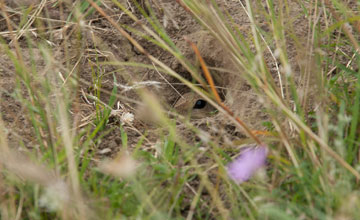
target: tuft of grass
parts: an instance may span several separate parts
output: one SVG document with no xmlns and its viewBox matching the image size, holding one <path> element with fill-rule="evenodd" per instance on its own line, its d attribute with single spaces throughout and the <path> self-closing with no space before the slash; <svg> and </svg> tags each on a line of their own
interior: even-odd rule
<svg viewBox="0 0 360 220">
<path fill-rule="evenodd" d="M 264 124 L 269 130 L 254 132 L 221 101 L 211 80 L 213 72 L 193 43 L 194 52 L 201 63 L 202 71 L 182 53 L 166 30 L 161 19 L 171 19 L 163 1 L 88 1 L 50 3 L 50 8 L 45 9 L 46 1 L 21 9 L 5 7 L 4 1 L 0 1 L 2 19 L 0 28 L 6 27 L 0 38 L 0 50 L 13 67 L 1 71 L 13 76 L 14 91 L 0 88 L 0 92 L 7 95 L 23 109 L 24 119 L 31 125 L 26 127 L 31 135 L 18 133 L 21 129 L 10 126 L 5 116 L 11 109 L 1 109 L 0 128 L 0 219 L 305 219 L 359 219 L 359 159 L 360 59 L 358 52 L 359 19 L 355 7 L 336 0 L 319 2 L 259 1 L 238 1 L 237 7 L 241 8 L 248 17 L 249 29 L 244 31 L 226 9 L 220 5 L 221 1 L 177 0 L 178 4 L 218 41 L 219 45 L 229 56 L 236 72 L 218 68 L 222 74 L 232 72 L 234 79 L 245 79 L 252 89 L 264 102 L 264 108 L 270 117 Z M 245 129 L 249 137 L 226 144 L 207 132 L 212 123 L 199 127 L 181 116 L 177 122 L 169 117 L 158 97 L 145 88 L 135 89 L 159 128 L 138 127 L 122 117 L 131 107 L 130 102 L 140 102 L 122 95 L 117 86 L 126 69 L 148 69 L 173 77 L 198 94 L 226 117 L 226 123 Z M 226 166 L 243 147 L 235 143 L 257 144 L 263 143 L 269 146 L 270 154 L 267 167 L 248 182 L 238 185 L 228 179 Z M 107 21 L 107 27 L 125 37 L 146 61 L 140 62 L 116 60 L 102 57 L 104 48 L 87 34 L 94 30 L 103 31 L 104 27 L 96 25 L 95 20 Z M 181 64 L 196 82 L 187 79 L 151 53 L 151 49 L 141 44 L 145 41 L 169 54 Z M 104 88 L 108 74 L 103 73 L 105 67 L 114 67 L 111 92 Z M 112 156 L 106 157 L 100 153 L 104 143 L 112 139 L 117 148 L 109 148 Z M 296 21 L 299 17 L 305 19 L 306 33 L 299 33 Z M 82 74 L 80 64 L 92 69 L 87 82 Z M 58 19 L 49 18 L 48 11 L 57 9 L 61 12 Z M 115 12 L 128 19 L 126 24 L 115 20 Z M 93 89 L 92 94 L 80 93 L 85 85 Z M 62 38 L 56 44 L 51 42 L 60 31 Z M 85 56 L 90 51 L 96 55 L 94 60 Z M 294 5 L 299 8 L 296 15 L 292 14 Z M 180 124 L 190 133 L 180 132 Z M 20 137 L 15 142 L 10 137 Z M 114 123 L 112 117 L 120 121 Z"/>
</svg>

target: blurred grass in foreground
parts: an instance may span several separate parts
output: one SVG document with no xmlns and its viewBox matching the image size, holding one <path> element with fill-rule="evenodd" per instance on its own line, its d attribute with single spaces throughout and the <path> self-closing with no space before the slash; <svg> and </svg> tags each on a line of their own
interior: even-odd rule
<svg viewBox="0 0 360 220">
<path fill-rule="evenodd" d="M 231 160 L 230 153 L 209 139 L 204 142 L 187 143 L 184 138 L 177 134 L 175 123 L 167 117 L 157 99 L 146 91 L 139 92 L 168 132 L 156 143 L 156 154 L 142 150 L 144 136 L 133 149 L 128 150 L 128 136 L 123 127 L 106 126 L 115 107 L 117 91 L 115 86 L 108 103 L 100 102 L 100 93 L 102 85 L 101 65 L 145 67 L 143 64 L 112 62 L 97 62 L 92 73 L 94 96 L 88 98 L 95 102 L 96 116 L 89 125 L 79 129 L 79 118 L 75 116 L 79 107 L 76 98 L 79 88 L 77 74 L 70 74 L 78 68 L 68 62 L 70 56 L 64 44 L 65 57 L 61 60 L 54 59 L 55 49 L 48 46 L 45 39 L 35 42 L 25 34 L 27 49 L 34 48 L 40 50 L 47 67 L 45 75 L 34 60 L 26 63 L 22 57 L 23 49 L 13 34 L 11 50 L 5 40 L 1 39 L 1 51 L 8 55 L 15 67 L 18 84 L 12 96 L 21 103 L 26 110 L 26 117 L 31 122 L 36 140 L 31 149 L 22 149 L 27 153 L 21 154 L 7 144 L 7 128 L 0 122 L 0 163 L 2 171 L 0 182 L 0 219 L 198 219 L 359 219 L 360 215 L 356 208 L 360 205 L 359 196 L 359 112 L 360 88 L 358 44 L 358 22 L 357 9 L 351 9 L 339 1 L 309 2 L 302 12 L 309 21 L 306 45 L 296 44 L 295 49 L 303 55 L 304 68 L 296 72 L 287 53 L 288 37 L 296 42 L 300 40 L 291 21 L 287 1 L 262 1 L 266 6 L 248 1 L 243 5 L 248 14 L 251 25 L 250 36 L 243 36 L 228 14 L 223 14 L 214 1 L 179 0 L 185 9 L 207 30 L 215 37 L 229 54 L 238 71 L 265 101 L 265 106 L 270 114 L 274 137 L 268 144 L 270 148 L 269 165 L 265 174 L 248 182 L 238 185 L 228 179 L 224 166 Z M 153 42 L 176 57 L 193 77 L 201 81 L 200 72 L 180 52 L 167 34 L 151 8 L 144 9 L 138 5 L 138 9 L 148 21 L 148 27 L 120 2 L 113 0 L 113 4 L 127 14 L 143 29 L 143 33 L 117 23 L 107 17 L 114 29 L 122 33 L 164 73 L 170 74 L 201 95 L 221 112 L 225 111 L 207 94 L 150 54 L 129 34 L 123 28 Z M 103 137 L 110 129 L 120 129 L 123 148 L 113 161 L 94 161 L 93 156 Z M 85 18 L 98 10 L 90 1 L 79 1 L 72 14 L 71 30 L 66 37 L 75 34 L 78 39 L 76 60 L 82 58 L 85 48 L 81 45 L 82 24 Z M 270 49 L 282 67 L 279 71 L 283 84 L 282 89 L 273 77 L 264 58 L 264 53 Z M 26 12 L 19 26 L 13 24 L 6 8 L 2 5 L 1 10 L 10 31 L 19 31 L 26 25 Z M 263 31 L 253 15 L 262 12 L 270 31 Z M 66 80 L 61 81 L 51 68 L 60 66 Z M 203 134 L 188 122 L 184 122 L 202 141 Z M 303 80 L 304 84 L 296 85 L 296 73 Z M 345 54 L 341 48 L 349 48 L 350 54 Z M 64 18 L 64 25 L 70 24 L 69 18 Z M 41 32 L 42 23 L 34 23 Z M 208 158 L 205 164 L 198 160 L 204 157 Z M 96 1 L 100 8 L 104 6 L 104 2 Z M 321 13 L 324 24 L 318 22 Z M 229 123 L 236 121 L 229 115 Z M 207 148 L 199 148 L 203 143 Z M 316 83 L 307 83 L 311 79 Z"/>
</svg>

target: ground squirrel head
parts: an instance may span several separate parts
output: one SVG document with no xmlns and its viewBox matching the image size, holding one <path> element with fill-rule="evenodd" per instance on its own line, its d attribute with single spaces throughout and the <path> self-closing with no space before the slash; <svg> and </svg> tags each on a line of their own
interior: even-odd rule
<svg viewBox="0 0 360 220">
<path fill-rule="evenodd" d="M 198 119 L 210 116 L 214 113 L 216 109 L 212 106 L 198 94 L 191 92 L 190 92 L 183 95 L 182 96 L 176 103 L 174 107 L 175 110 L 180 114 L 185 115 L 189 115 L 190 117 L 194 119 Z"/>
</svg>

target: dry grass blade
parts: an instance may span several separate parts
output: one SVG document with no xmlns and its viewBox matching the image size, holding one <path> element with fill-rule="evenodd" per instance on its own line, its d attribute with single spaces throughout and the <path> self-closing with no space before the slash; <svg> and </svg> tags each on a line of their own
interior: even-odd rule
<svg viewBox="0 0 360 220">
<path fill-rule="evenodd" d="M 298 126 L 298 131 L 302 130 L 312 139 L 318 143 L 321 148 L 322 148 L 331 156 L 342 166 L 349 171 L 358 179 L 360 178 L 360 173 L 350 165 L 340 156 L 325 142 L 318 136 L 301 120 L 297 114 L 292 111 L 289 107 L 284 104 L 284 101 L 279 94 L 273 87 L 268 85 L 266 80 L 262 80 L 249 70 L 246 72 L 250 77 L 254 76 L 254 79 L 259 86 L 263 91 L 268 98 L 296 125 Z M 205 26 L 211 30 L 216 30 L 220 29 L 219 26 L 223 27 L 225 25 L 218 25 L 215 21 L 214 23 L 211 16 L 208 21 L 203 19 L 203 17 L 201 13 L 206 14 L 210 14 L 204 5 L 203 6 L 200 2 L 198 10 L 193 10 L 189 8 L 186 4 L 194 4 L 195 6 L 194 1 L 178 1 L 183 7 L 189 9 L 190 12 L 202 22 L 204 26 Z M 246 1 L 248 17 L 249 17 L 252 29 L 252 35 L 254 38 L 255 47 L 260 57 L 263 57 L 263 52 L 256 28 L 257 24 L 256 24 L 250 1 Z M 354 36 L 345 26 L 345 32 L 348 36 L 351 41 L 357 49 L 357 44 L 353 40 Z M 212 33 L 220 38 L 220 42 L 223 42 L 224 46 L 227 46 L 226 41 L 227 37 L 216 33 Z M 266 67 L 264 62 L 260 62 L 260 69 L 262 73 L 266 72 Z M 236 52 L 229 49 L 232 54 L 239 59 L 239 65 L 242 65 L 244 63 L 239 56 L 235 55 Z M 225 23 L 222 20 L 218 20 L 218 23 Z M 270 79 L 271 83 L 274 79 Z M 336 19 L 340 21 L 340 18 Z M 220 30 L 218 33 L 222 33 Z M 209 3 L 210 5 L 214 3 Z M 238 123 L 240 122 L 236 120 Z"/>
<path fill-rule="evenodd" d="M 263 144 L 260 139 L 255 136 L 255 135 L 249 128 L 240 118 L 235 116 L 233 112 L 223 103 L 215 87 L 214 81 L 207 67 L 205 62 L 200 53 L 197 47 L 194 43 L 187 39 L 186 38 L 187 41 L 191 46 L 200 62 L 204 75 L 208 82 L 216 101 L 226 112 L 229 116 L 234 118 L 241 127 L 245 130 L 247 134 L 257 142 L 257 144 L 261 145 Z"/>
<path fill-rule="evenodd" d="M 83 199 L 80 187 L 78 170 L 75 159 L 74 151 L 74 147 L 72 143 L 74 143 L 73 138 L 70 131 L 71 131 L 65 108 L 65 103 L 61 94 L 57 94 L 57 102 L 60 117 L 61 133 L 63 142 L 65 149 L 66 155 L 68 162 L 68 167 L 70 175 L 70 180 L 72 185 L 72 189 L 76 200 L 76 206 L 79 212 L 79 219 L 83 220 L 87 219 L 86 208 L 85 203 Z"/>
<path fill-rule="evenodd" d="M 316 1 L 182 0 L 99 0 L 60 1 L 52 0 L 0 0 L 0 47 L 3 52 L 0 57 L 0 218 L 5 220 L 22 219 L 276 219 L 360 219 L 360 213 L 355 210 L 360 204 L 358 184 L 360 178 L 359 171 L 360 65 L 356 39 L 360 36 L 356 4 L 333 0 Z"/>
</svg>

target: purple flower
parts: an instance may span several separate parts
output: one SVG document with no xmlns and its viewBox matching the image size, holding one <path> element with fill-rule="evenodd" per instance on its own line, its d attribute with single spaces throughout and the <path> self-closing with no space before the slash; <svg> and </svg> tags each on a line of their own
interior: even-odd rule
<svg viewBox="0 0 360 220">
<path fill-rule="evenodd" d="M 243 151 L 239 157 L 238 157 L 232 162 L 227 165 L 227 170 L 229 177 L 239 184 L 243 182 L 248 180 L 258 169 L 265 165 L 266 159 L 268 152 L 268 150 L 266 145 L 262 145 L 262 146 L 253 147 L 249 147 L 244 150 Z"/>
</svg>

